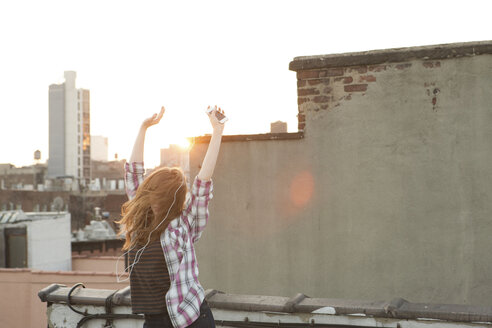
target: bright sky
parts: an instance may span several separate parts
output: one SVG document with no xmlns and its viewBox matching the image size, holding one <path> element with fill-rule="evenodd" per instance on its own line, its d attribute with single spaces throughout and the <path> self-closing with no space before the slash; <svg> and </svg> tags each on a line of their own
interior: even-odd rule
<svg viewBox="0 0 492 328">
<path fill-rule="evenodd" d="M 129 157 L 134 138 L 141 121 L 165 104 L 167 111 L 160 125 L 148 131 L 145 160 L 148 166 L 158 165 L 159 149 L 186 137 L 209 133 L 211 129 L 204 111 L 208 104 L 219 104 L 230 118 L 225 130 L 226 134 L 268 133 L 272 121 L 285 120 L 291 133 L 297 130 L 296 74 L 287 69 L 293 57 L 444 43 L 491 40 L 489 1 L 327 1 L 250 0 L 246 1 L 122 1 L 98 0 L 26 1 L 0 1 L 0 134 L 1 142 L 0 163 L 12 163 L 19 166 L 32 164 L 34 150 L 41 149 L 43 162 L 48 158 L 48 86 L 53 83 L 62 83 L 64 70 L 77 71 L 77 87 L 91 90 L 91 134 L 108 136 L 110 160 L 118 152 L 120 159 Z"/>
</svg>

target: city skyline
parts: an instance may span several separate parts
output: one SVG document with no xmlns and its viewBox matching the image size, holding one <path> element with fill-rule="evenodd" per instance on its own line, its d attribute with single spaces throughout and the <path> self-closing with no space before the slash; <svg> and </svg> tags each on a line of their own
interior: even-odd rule
<svg viewBox="0 0 492 328">
<path fill-rule="evenodd" d="M 2 125 L 0 137 L 4 141 L 0 158 L 0 163 L 11 163 L 17 166 L 33 164 L 33 151 L 39 149 L 42 154 L 41 163 L 48 158 L 48 88 L 50 84 L 62 82 L 63 72 L 72 70 L 78 73 L 77 86 L 91 90 L 92 134 L 108 136 L 110 159 L 117 153 L 120 159 L 128 158 L 140 122 L 164 105 L 167 111 L 160 126 L 150 130 L 147 136 L 146 165 L 153 166 L 159 164 L 159 150 L 186 137 L 198 136 L 211 132 L 204 111 L 207 105 L 220 104 L 230 118 L 224 134 L 251 134 L 268 132 L 270 123 L 280 120 L 288 123 L 289 132 L 297 132 L 296 74 L 287 68 L 293 57 L 459 42 L 485 40 L 490 39 L 486 6 L 484 1 L 467 1 L 466 6 L 442 1 L 431 2 L 417 1 L 405 6 L 382 0 L 377 5 L 356 0 L 349 4 L 310 0 L 302 5 L 294 1 L 244 2 L 213 1 L 209 2 L 171 3 L 155 2 L 137 6 L 119 2 L 88 2 L 81 6 L 71 1 L 20 1 L 2 3 L 0 7 L 0 29 L 9 32 L 2 35 L 3 49 L 0 65 L 0 114 Z"/>
</svg>

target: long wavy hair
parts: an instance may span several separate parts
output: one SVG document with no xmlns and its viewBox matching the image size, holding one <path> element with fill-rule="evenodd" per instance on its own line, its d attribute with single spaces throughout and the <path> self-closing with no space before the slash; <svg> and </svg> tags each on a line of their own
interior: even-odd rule
<svg viewBox="0 0 492 328">
<path fill-rule="evenodd" d="M 165 167 L 156 170 L 149 175 L 138 188 L 135 197 L 122 205 L 122 219 L 116 223 L 121 224 L 119 234 L 126 233 L 126 239 L 122 249 L 127 250 L 131 248 L 135 245 L 145 245 L 149 239 L 150 234 L 150 241 L 154 241 L 159 239 L 161 234 L 172 220 L 179 216 L 183 210 L 186 198 L 187 189 L 185 176 L 180 168 L 173 168 Z M 165 218 L 165 222 L 161 221 Z"/>
</svg>

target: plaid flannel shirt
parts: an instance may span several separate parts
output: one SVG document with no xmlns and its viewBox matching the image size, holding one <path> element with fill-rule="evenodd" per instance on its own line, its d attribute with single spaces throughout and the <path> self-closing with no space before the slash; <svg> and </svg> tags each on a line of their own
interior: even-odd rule
<svg viewBox="0 0 492 328">
<path fill-rule="evenodd" d="M 188 198 L 184 209 L 180 216 L 171 221 L 167 228 L 161 235 L 160 239 L 168 268 L 171 284 L 169 289 L 165 296 L 169 316 L 175 328 L 182 328 L 190 325 L 200 316 L 200 307 L 205 296 L 204 291 L 198 280 L 198 265 L 195 253 L 194 244 L 200 237 L 208 221 L 208 203 L 212 197 L 213 181 L 203 181 L 196 177 L 191 189 L 191 194 Z M 142 162 L 125 163 L 125 178 L 127 194 L 130 199 L 135 197 L 137 188 L 144 179 L 144 167 Z"/>
</svg>

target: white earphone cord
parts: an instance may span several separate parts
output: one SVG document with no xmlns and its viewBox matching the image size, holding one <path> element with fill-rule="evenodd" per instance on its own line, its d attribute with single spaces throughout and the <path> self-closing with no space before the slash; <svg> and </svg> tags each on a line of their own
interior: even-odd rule
<svg viewBox="0 0 492 328">
<path fill-rule="evenodd" d="M 126 267 L 124 271 L 130 270 L 128 274 L 128 277 L 122 280 L 120 278 L 125 274 L 118 275 L 118 265 L 120 258 L 128 254 L 131 250 L 135 248 L 136 243 L 128 250 L 117 258 L 115 267 L 116 277 L 118 283 L 123 282 L 129 280 L 134 267 L 139 261 L 145 249 L 150 242 L 151 235 L 167 218 L 176 200 L 176 195 L 184 183 L 184 178 L 182 182 L 177 189 L 174 194 L 174 198 L 173 202 L 169 208 L 165 217 L 149 234 L 148 239 L 146 244 L 135 253 L 135 257 L 133 263 L 127 267 Z M 146 218 L 147 221 L 147 215 Z"/>
</svg>

